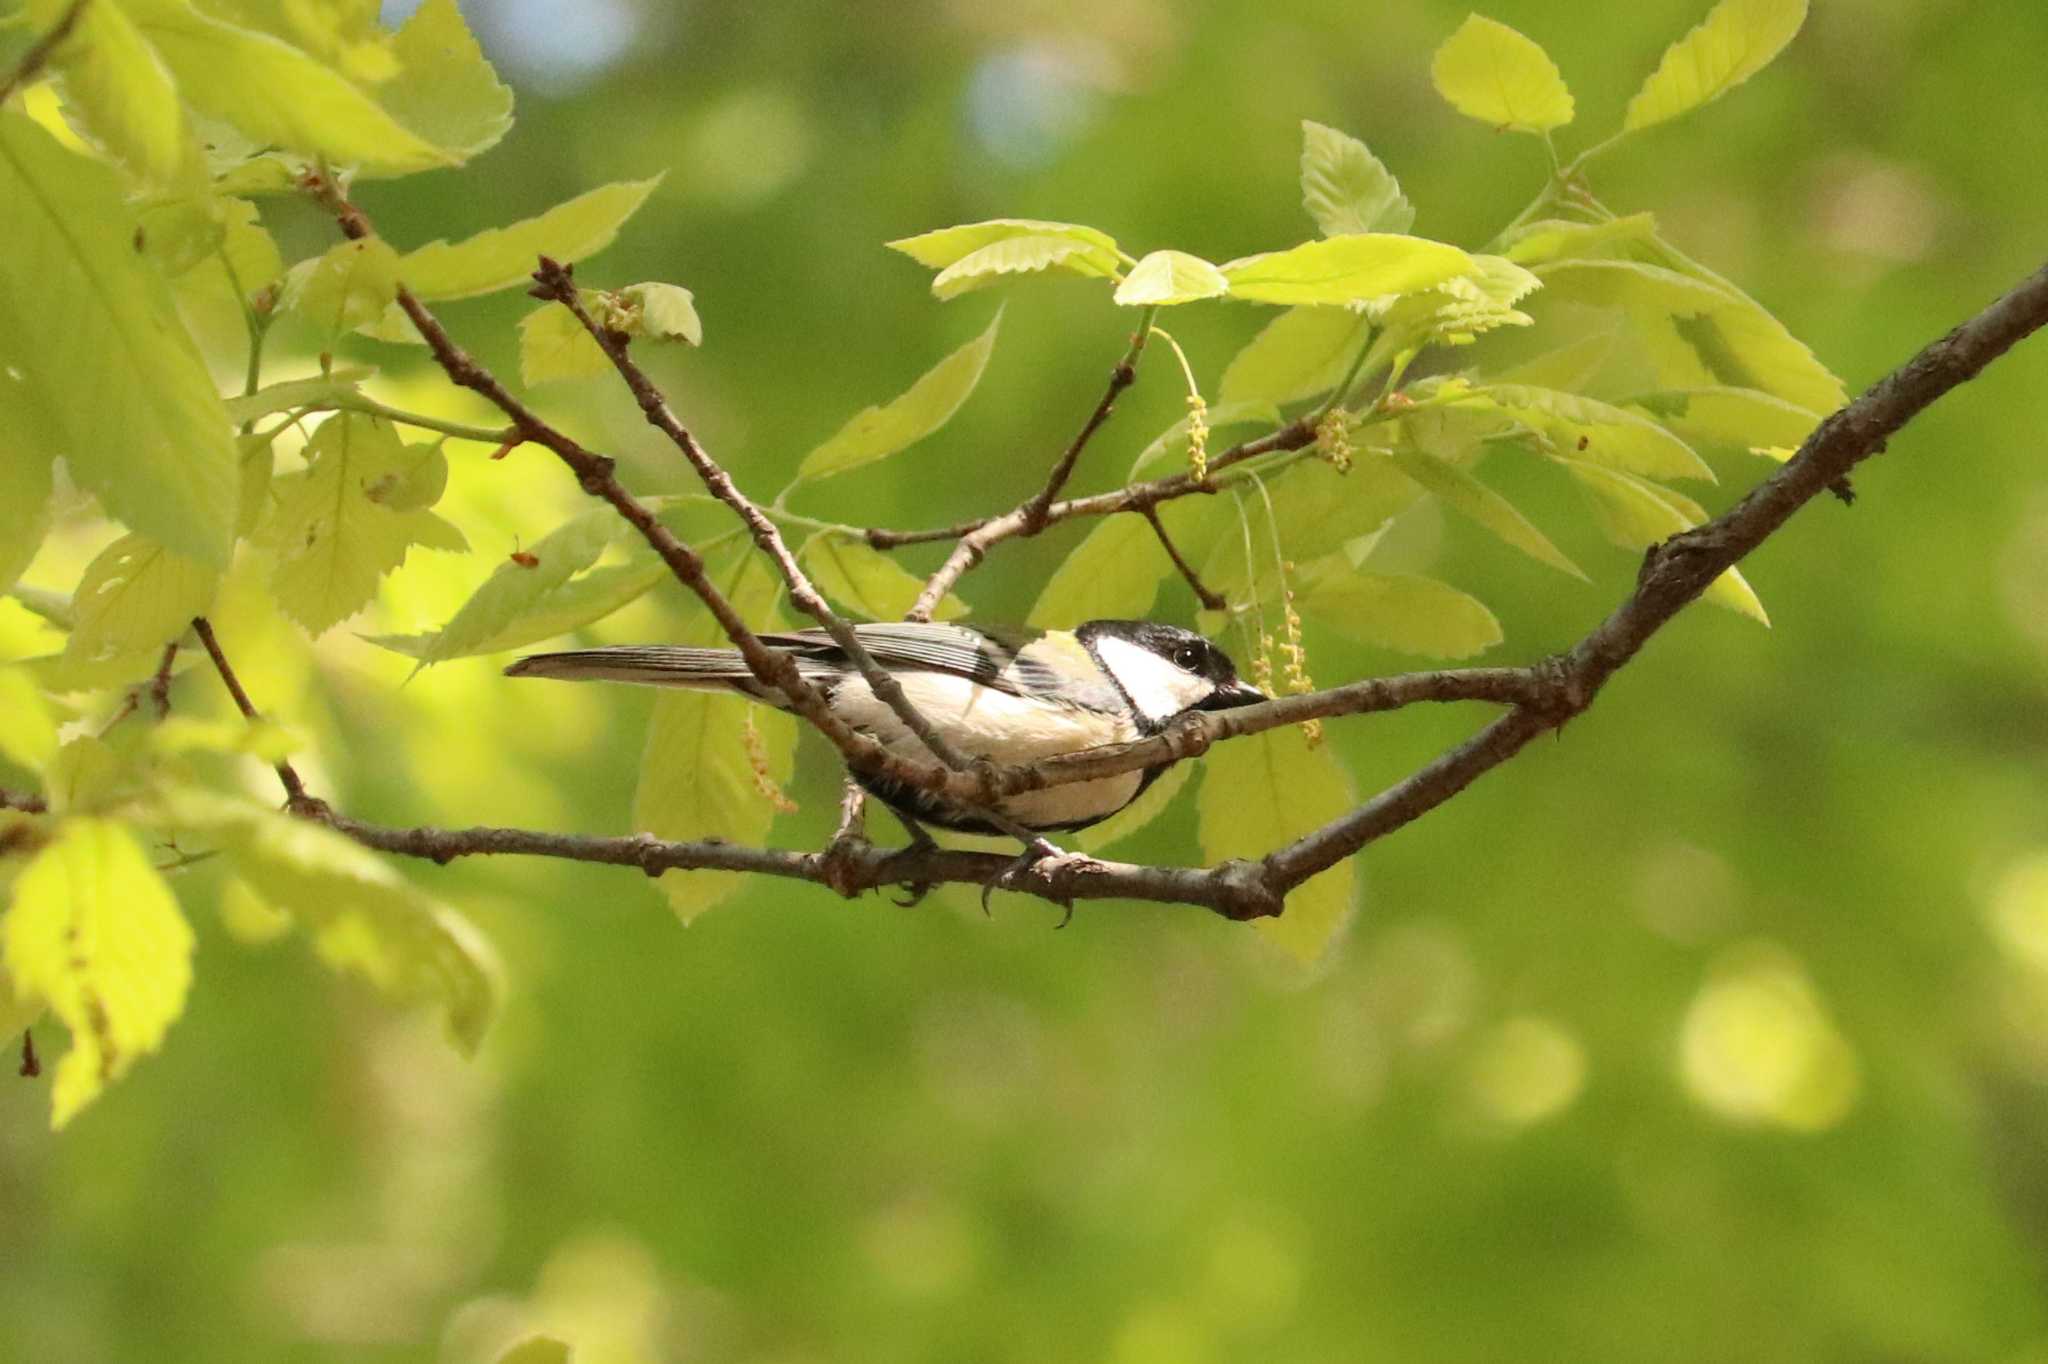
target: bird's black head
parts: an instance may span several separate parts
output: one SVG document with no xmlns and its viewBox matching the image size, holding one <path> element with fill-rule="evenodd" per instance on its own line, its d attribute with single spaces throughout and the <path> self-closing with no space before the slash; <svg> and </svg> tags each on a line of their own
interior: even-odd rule
<svg viewBox="0 0 2048 1364">
<path fill-rule="evenodd" d="M 1152 730 L 1187 710 L 1222 710 L 1269 699 L 1240 680 L 1231 658 L 1208 639 L 1182 628 L 1145 621 L 1097 620 L 1084 623 L 1075 633 L 1104 672 L 1117 686 L 1145 729 Z"/>
</svg>

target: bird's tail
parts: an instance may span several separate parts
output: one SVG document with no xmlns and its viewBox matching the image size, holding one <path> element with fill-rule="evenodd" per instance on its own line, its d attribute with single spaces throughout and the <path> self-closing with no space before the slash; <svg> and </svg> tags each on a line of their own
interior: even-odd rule
<svg viewBox="0 0 2048 1364">
<path fill-rule="evenodd" d="M 706 690 L 738 690 L 753 693 L 757 687 L 737 650 L 673 646 L 621 646 L 529 655 L 519 659 L 505 669 L 505 676 L 607 681 Z"/>
</svg>

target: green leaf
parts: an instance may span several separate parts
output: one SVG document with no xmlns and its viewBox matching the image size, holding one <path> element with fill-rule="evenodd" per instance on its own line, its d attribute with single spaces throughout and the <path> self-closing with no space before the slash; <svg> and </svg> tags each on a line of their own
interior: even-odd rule
<svg viewBox="0 0 2048 1364">
<path fill-rule="evenodd" d="M 1108 819 L 1072 834 L 1074 845 L 1079 851 L 1094 852 L 1134 835 L 1162 815 L 1196 770 L 1194 763 L 1184 761 L 1169 767 L 1129 804 Z"/>
<path fill-rule="evenodd" d="M 336 71 L 276 36 L 216 21 L 193 10 L 184 0 L 126 0 L 126 7 L 176 79 L 180 95 L 202 113 L 231 123 L 258 144 L 271 144 L 340 166 L 359 166 L 376 173 L 400 174 L 454 163 L 454 158 L 406 129 L 369 96 Z"/>
<path fill-rule="evenodd" d="M 797 472 L 799 480 L 811 480 L 843 473 L 892 455 L 938 430 L 950 419 L 976 387 L 990 358 L 1001 320 L 1000 311 L 980 335 L 946 357 L 897 398 L 883 406 L 866 408 L 805 457 Z"/>
<path fill-rule="evenodd" d="M 512 124 L 513 92 L 499 80 L 464 21 L 455 0 L 426 0 L 399 29 L 392 46 L 400 72 L 378 90 L 380 102 L 398 121 L 426 141 L 462 160 L 468 160 L 497 144 Z"/>
<path fill-rule="evenodd" d="M 1625 309 L 1642 330 L 1659 325 L 1676 326 L 1676 340 L 1718 385 L 1762 390 L 1811 411 L 1830 412 L 1843 405 L 1846 396 L 1840 381 L 1768 311 L 1726 282 L 1634 260 L 1564 260 L 1537 267 L 1534 271 L 1560 299 Z M 1691 375 L 1669 375 L 1665 383 L 1671 387 L 1697 386 Z"/>
<path fill-rule="evenodd" d="M 529 283 L 538 257 L 544 254 L 563 263 L 581 262 L 611 244 L 620 229 L 660 183 L 662 176 L 644 180 L 616 182 L 585 192 L 533 218 L 480 232 L 458 243 L 438 240 L 405 254 L 399 261 L 398 276 L 417 297 L 428 302 L 474 297 Z"/>
<path fill-rule="evenodd" d="M 399 256 L 382 238 L 372 237 L 337 243 L 317 259 L 301 263 L 288 274 L 283 297 L 284 306 L 303 317 L 329 339 L 377 319 L 394 300 L 398 285 Z"/>
<path fill-rule="evenodd" d="M 931 269 L 943 271 L 979 251 L 1006 240 L 1028 237 L 1067 240 L 1081 248 L 1086 260 L 1076 263 L 1076 269 L 1104 277 L 1115 272 L 1122 258 L 1116 241 L 1102 231 L 1076 224 L 1027 219 L 996 219 L 951 227 L 888 242 L 887 247 L 902 253 Z"/>
<path fill-rule="evenodd" d="M 1687 478 L 1714 481 L 1713 472 L 1682 439 L 1642 414 L 1579 395 L 1525 385 L 1498 384 L 1479 387 L 1453 405 L 1498 410 L 1516 418 L 1548 439 L 1558 453 L 1653 478 Z"/>
<path fill-rule="evenodd" d="M 653 340 L 682 340 L 693 346 L 702 345 L 702 324 L 695 307 L 693 293 L 686 288 L 668 283 L 648 282 L 628 286 L 617 293 L 627 312 L 628 334 Z"/>
<path fill-rule="evenodd" d="M 130 222 L 112 171 L 66 152 L 43 130 L 21 115 L 0 110 L 0 203 L 6 204 L 7 249 L 0 252 L 0 449 L 9 460 L 64 455 L 72 474 L 126 524 L 199 561 L 224 567 L 232 541 L 238 477 L 229 424 L 203 360 L 177 319 L 166 284 L 134 250 Z"/>
<path fill-rule="evenodd" d="M 280 476 L 274 481 L 278 502 L 264 537 L 276 560 L 270 589 L 281 608 L 316 636 L 369 602 L 382 576 L 401 564 L 412 545 L 445 550 L 467 549 L 460 532 L 425 509 L 395 509 L 390 501 L 435 451 L 405 446 L 387 421 L 344 412 L 323 423 L 305 449 L 309 466 L 304 472 Z"/>
<path fill-rule="evenodd" d="M 495 1364 L 571 1364 L 573 1355 L 569 1345 L 558 1338 L 546 1335 L 534 1335 L 516 1344 L 499 1356 Z"/>
<path fill-rule="evenodd" d="M 1360 457 L 1349 471 L 1341 474 L 1320 461 L 1305 461 L 1264 482 L 1281 542 L 1277 555 L 1263 500 L 1254 489 L 1241 493 L 1251 530 L 1251 549 L 1248 563 L 1243 525 L 1235 514 L 1222 519 L 1224 527 L 1216 537 L 1200 572 L 1206 585 L 1241 605 L 1251 597 L 1273 600 L 1279 557 L 1306 563 L 1361 537 L 1371 535 L 1420 499 L 1423 490 L 1385 458 Z"/>
<path fill-rule="evenodd" d="M 1432 80 L 1439 94 L 1462 114 L 1501 129 L 1540 134 L 1572 122 L 1575 103 L 1556 66 L 1541 46 L 1506 24 L 1475 14 L 1468 16 L 1458 30 L 1438 48 L 1431 65 Z"/>
<path fill-rule="evenodd" d="M 1598 223 L 1585 223 L 1551 219 L 1534 222 L 1508 235 L 1504 253 L 1508 259 L 1524 265 L 1532 265 L 1567 257 L 1582 258 L 1604 253 L 1607 249 L 1650 240 L 1656 235 L 1655 215 L 1645 212 Z"/>
<path fill-rule="evenodd" d="M 1260 400 L 1282 405 L 1318 396 L 1335 387 L 1364 343 L 1370 326 L 1363 314 L 1342 308 L 1296 307 L 1278 314 L 1230 361 L 1221 378 L 1218 396 L 1220 405 Z"/>
<path fill-rule="evenodd" d="M 198 183 L 204 175 L 203 159 L 187 124 L 178 91 L 171 76 L 126 11 L 112 0 L 87 4 L 76 18 L 69 38 L 58 47 L 53 64 L 61 79 L 67 106 L 76 113 L 88 132 L 142 179 L 160 186 Z M 69 8 L 68 0 L 35 0 L 27 10 L 32 23 L 47 32 Z"/>
<path fill-rule="evenodd" d="M 1480 601 L 1430 577 L 1359 572 L 1340 554 L 1303 567 L 1298 577 L 1297 604 L 1303 614 L 1364 642 L 1409 654 L 1452 659 L 1471 657 L 1497 644 L 1503 639 L 1498 621 Z"/>
<path fill-rule="evenodd" d="M 338 367 L 326 374 L 273 383 L 246 395 L 227 399 L 224 404 L 229 420 L 239 426 L 273 413 L 304 407 L 325 408 L 360 397 L 359 384 L 375 375 L 376 371 L 369 367 Z"/>
<path fill-rule="evenodd" d="M 5 960 L 16 990 L 41 999 L 69 1030 L 73 1043 L 57 1066 L 52 1089 L 52 1128 L 61 1128 L 144 1054 L 155 1051 L 183 1009 L 191 980 L 192 932 L 171 894 L 133 834 L 117 822 L 83 817 L 68 819 L 14 881 L 12 903 L 3 923 Z"/>
<path fill-rule="evenodd" d="M 1197 256 L 1174 250 L 1159 250 L 1148 254 L 1135 265 L 1115 292 L 1113 301 L 1122 306 L 1160 305 L 1169 306 L 1225 295 L 1229 290 L 1229 283 L 1214 264 Z"/>
<path fill-rule="evenodd" d="M 52 466 L 49 458 L 5 440 L 4 427 L 0 427 L 0 594 L 10 590 L 34 558 L 49 527 L 52 490 Z"/>
<path fill-rule="evenodd" d="M 905 569 L 891 557 L 855 538 L 823 531 L 806 541 L 800 552 L 805 567 L 817 587 L 828 598 L 857 615 L 873 620 L 897 620 L 904 617 L 923 590 L 923 580 Z M 968 608 L 959 598 L 949 593 L 934 611 L 935 618 L 946 621 L 966 614 Z"/>
<path fill-rule="evenodd" d="M 542 597 L 497 633 L 486 637 L 460 653 L 444 642 L 441 633 L 364 636 L 372 644 L 426 662 L 429 651 L 437 651 L 437 660 L 500 653 L 568 633 L 602 619 L 643 596 L 668 576 L 667 567 L 648 553 L 632 562 L 595 567 Z"/>
<path fill-rule="evenodd" d="M 1639 552 L 1704 522 L 1704 512 L 1687 498 L 1623 472 L 1573 460 L 1562 462 L 1590 496 L 1590 502 L 1602 532 L 1614 545 Z M 1769 626 L 1769 618 L 1758 598 L 1738 569 L 1730 568 L 1718 577 L 1703 594 L 1703 598 Z"/>
<path fill-rule="evenodd" d="M 724 838 L 738 843 L 760 844 L 775 821 L 776 808 L 759 787 L 743 737 L 750 720 L 759 738 L 769 780 L 784 784 L 793 770 L 797 728 L 795 719 L 735 695 L 663 691 L 656 700 L 642 757 L 634 808 L 634 828 L 672 839 Z M 746 883 L 738 876 L 701 871 L 667 872 L 659 883 L 672 908 L 686 923 L 739 890 Z M 763 556 L 747 553 L 729 597 L 747 620 L 765 628 L 780 592 L 780 581 Z M 700 616 L 682 642 L 724 643 L 715 624 Z"/>
<path fill-rule="evenodd" d="M 17 666 L 0 666 L 0 754 L 20 766 L 41 772 L 53 761 L 58 750 L 57 720 L 28 671 Z"/>
<path fill-rule="evenodd" d="M 1139 514 L 1120 514 L 1102 518 L 1076 548 L 1068 554 L 1042 590 L 1026 621 L 1036 628 L 1067 629 L 1091 619 L 1142 619 L 1150 613 L 1158 588 L 1174 569 L 1147 520 Z"/>
<path fill-rule="evenodd" d="M 580 515 L 536 542 L 520 559 L 503 561 L 417 657 L 425 665 L 482 652 L 481 646 L 515 629 L 528 614 L 545 609 L 551 599 L 577 575 L 592 566 L 625 525 L 608 506 Z"/>
<path fill-rule="evenodd" d="M 1528 270 L 1501 256 L 1477 255 L 1472 272 L 1447 280 L 1431 289 L 1410 294 L 1369 310 L 1386 332 L 1399 337 L 1412 337 L 1415 343 L 1467 344 L 1479 335 L 1506 326 L 1529 326 L 1533 320 L 1513 306 L 1542 286 L 1540 280 Z"/>
<path fill-rule="evenodd" d="M 1111 278 L 1115 272 L 1114 264 L 1104 265 L 1099 249 L 1070 237 L 1035 235 L 1006 236 L 970 253 L 944 268 L 934 277 L 931 288 L 934 295 L 943 301 L 1003 282 L 1004 276 L 1053 271 L 1089 278 Z"/>
<path fill-rule="evenodd" d="M 132 533 L 114 542 L 88 566 L 74 595 L 76 623 L 67 643 L 67 655 L 79 662 L 93 662 L 124 653 L 156 651 L 184 634 L 194 618 L 210 610 L 219 582 L 219 571 L 181 556 Z"/>
<path fill-rule="evenodd" d="M 1806 19 L 1808 0 L 1721 0 L 1700 24 L 1666 50 L 1659 65 L 1628 104 L 1623 125 L 1624 132 L 1652 127 L 1714 100 L 1762 70 L 1788 45 Z"/>
<path fill-rule="evenodd" d="M 1305 207 L 1326 237 L 1377 232 L 1406 233 L 1414 225 L 1415 209 L 1401 191 L 1398 181 L 1361 141 L 1318 122 L 1303 120 L 1304 142 L 1300 173 Z"/>
<path fill-rule="evenodd" d="M 1256 859 L 1355 807 L 1355 786 L 1326 746 L 1310 747 L 1298 726 L 1289 726 L 1215 745 L 1203 759 L 1204 773 L 1199 799 L 1199 840 L 1205 860 L 1212 864 L 1233 858 Z M 1254 920 L 1254 927 L 1264 939 L 1303 967 L 1323 962 L 1351 918 L 1357 899 L 1355 867 L 1346 859 L 1290 892 L 1281 917 Z"/>
<path fill-rule="evenodd" d="M 530 387 L 563 380 L 589 378 L 612 372 L 613 365 L 607 353 L 569 309 L 551 301 L 521 317 L 519 324 L 521 382 Z M 597 291 L 580 290 L 579 295 L 588 309 L 598 298 Z"/>
<path fill-rule="evenodd" d="M 227 300 L 237 314 L 244 304 L 253 304 L 283 276 L 283 262 L 274 240 L 262 224 L 254 204 L 245 199 L 215 196 L 212 202 L 217 209 L 222 236 L 212 257 L 198 261 L 195 267 L 177 280 L 180 297 L 211 296 Z"/>
<path fill-rule="evenodd" d="M 1404 446 L 1393 451 L 1392 458 L 1402 472 L 1498 538 L 1543 563 L 1584 581 L 1586 575 L 1525 517 L 1504 498 L 1455 464 L 1418 449 Z"/>
<path fill-rule="evenodd" d="M 1211 433 L 1233 427 L 1248 425 L 1276 427 L 1281 423 L 1281 412 L 1272 401 L 1256 400 L 1220 402 L 1205 413 L 1205 421 Z M 1140 471 L 1168 459 L 1183 463 L 1187 456 L 1192 419 L 1192 412 L 1177 420 L 1146 446 L 1134 460 L 1130 477 L 1135 479 Z"/>
<path fill-rule="evenodd" d="M 1285 251 L 1264 253 L 1228 262 L 1220 268 L 1228 280 L 1232 297 L 1252 301 L 1288 304 L 1342 304 L 1362 302 L 1428 288 L 1475 268 L 1472 258 L 1454 246 L 1422 238 L 1394 234 L 1375 233 L 1349 235 L 1305 243 Z"/>
<path fill-rule="evenodd" d="M 466 1054 L 474 1053 L 494 1013 L 498 991 L 495 960 L 485 940 L 472 925 L 411 883 L 377 855 L 327 827 L 205 791 L 185 787 L 163 797 L 165 823 L 215 841 L 232 857 L 235 870 L 262 900 L 286 912 L 309 933 L 316 953 L 333 969 L 362 978 L 395 1002 L 440 1007 L 452 1041 Z"/>
<path fill-rule="evenodd" d="M 1770 394 L 1752 389 L 1725 387 L 1708 387 L 1641 393 L 1627 400 L 1631 406 L 1642 408 L 1675 433 L 1704 444 L 1752 448 L 1760 446 L 1798 448 L 1820 423 L 1821 415 Z"/>
</svg>

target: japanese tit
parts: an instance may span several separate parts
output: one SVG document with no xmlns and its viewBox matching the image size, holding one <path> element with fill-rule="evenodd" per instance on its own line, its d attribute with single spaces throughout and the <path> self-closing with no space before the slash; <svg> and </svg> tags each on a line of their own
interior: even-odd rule
<svg viewBox="0 0 2048 1364">
<path fill-rule="evenodd" d="M 853 627 L 869 654 L 899 681 L 912 705 L 964 755 L 1017 764 L 1149 735 L 1188 711 L 1234 708 L 1268 699 L 1238 679 L 1232 660 L 1208 640 L 1184 629 L 1142 621 L 1094 620 L 1071 631 L 1033 632 L 954 624 L 876 623 Z M 756 682 L 735 650 L 666 646 L 627 646 L 530 655 L 508 666 L 507 676 L 609 681 L 732 692 L 787 710 L 783 695 Z M 762 634 L 762 642 L 794 654 L 799 669 L 847 724 L 895 751 L 922 757 L 924 745 L 879 698 L 823 630 Z M 1000 812 L 1037 833 L 1079 829 L 1106 819 L 1135 799 L 1170 763 L 1152 768 L 1008 797 Z M 974 833 L 997 833 L 984 818 L 917 788 L 861 776 L 862 786 L 909 821 Z"/>
</svg>

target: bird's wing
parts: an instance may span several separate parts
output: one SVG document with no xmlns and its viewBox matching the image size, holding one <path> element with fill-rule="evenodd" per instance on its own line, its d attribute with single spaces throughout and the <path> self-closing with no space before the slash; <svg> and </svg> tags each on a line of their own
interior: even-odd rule
<svg viewBox="0 0 2048 1364">
<path fill-rule="evenodd" d="M 1091 709 L 1115 710 L 1117 695 L 1081 645 L 1065 632 L 1043 633 L 1008 629 L 911 622 L 883 622 L 856 624 L 855 634 L 874 659 L 886 669 L 901 671 L 932 671 L 958 676 L 1010 694 L 1029 697 L 1058 697 Z M 762 635 L 763 642 L 843 667 L 852 666 L 844 653 L 822 629 Z"/>
</svg>

